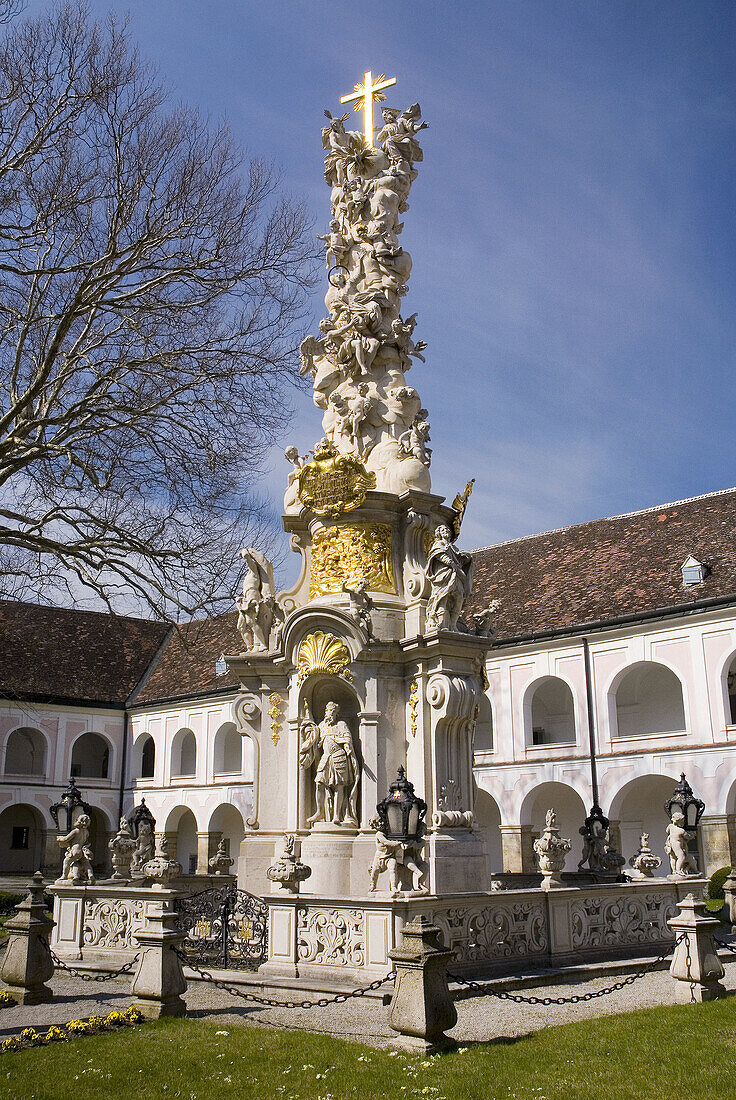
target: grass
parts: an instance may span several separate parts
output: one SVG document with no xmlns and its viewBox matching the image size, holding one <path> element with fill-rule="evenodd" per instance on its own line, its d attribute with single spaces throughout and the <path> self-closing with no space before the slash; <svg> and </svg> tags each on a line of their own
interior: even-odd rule
<svg viewBox="0 0 736 1100">
<path fill-rule="evenodd" d="M 5 1055 L 0 1058 L 0 1095 L 40 1100 L 120 1100 L 121 1095 L 160 1100 L 218 1100 L 225 1097 L 254 1100 L 528 1100 L 662 1100 L 663 1096 L 689 1096 L 702 1091 L 725 1098 L 736 1097 L 732 1066 L 736 1047 L 736 997 L 708 1004 L 666 1007 L 541 1029 L 529 1036 L 470 1045 L 445 1055 L 429 1058 L 388 1052 L 315 1034 L 167 1019 L 138 1028 Z"/>
</svg>

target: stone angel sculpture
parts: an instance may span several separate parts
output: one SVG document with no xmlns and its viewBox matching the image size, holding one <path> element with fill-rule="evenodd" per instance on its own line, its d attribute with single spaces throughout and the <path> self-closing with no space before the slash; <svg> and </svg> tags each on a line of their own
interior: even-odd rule
<svg viewBox="0 0 736 1100">
<path fill-rule="evenodd" d="M 698 874 L 698 869 L 688 850 L 688 842 L 694 838 L 696 834 L 684 828 L 685 818 L 681 811 L 674 811 L 666 832 L 665 851 L 669 858 L 672 877 L 687 877 Z"/>
<path fill-rule="evenodd" d="M 392 164 L 404 161 L 411 165 L 423 159 L 423 153 L 415 136 L 429 125 L 425 122 L 421 122 L 421 108 L 416 102 L 403 112 L 396 108 L 383 108 L 382 113 L 384 124 L 376 139 L 376 144 L 383 148 Z"/>
<path fill-rule="evenodd" d="M 239 554 L 246 564 L 242 593 L 236 600 L 238 611 L 237 628 L 245 644 L 247 652 L 260 652 L 268 650 L 270 632 L 274 618 L 274 609 L 276 604 L 274 576 L 272 563 L 257 549 L 251 547 L 242 549 Z"/>
<path fill-rule="evenodd" d="M 316 762 L 315 790 L 317 812 L 307 820 L 309 824 L 322 822 L 340 826 L 358 828 L 357 802 L 360 773 L 351 732 L 346 722 L 339 720 L 339 706 L 334 700 L 326 703 L 324 720 L 317 725 L 307 714 L 300 722 L 300 744 L 299 761 L 301 769 L 310 769 Z"/>
<path fill-rule="evenodd" d="M 426 574 L 430 585 L 430 594 L 427 605 L 426 624 L 428 630 L 455 630 L 461 612 L 472 586 L 472 556 L 458 551 L 452 541 L 452 533 L 449 525 L 441 524 L 436 529 L 434 539 L 427 558 Z"/>
<path fill-rule="evenodd" d="M 68 834 L 56 838 L 58 846 L 66 848 L 64 856 L 62 873 L 58 883 L 71 883 L 76 886 L 87 884 L 93 885 L 95 881 L 92 864 L 93 854 L 89 846 L 91 819 L 88 814 L 81 814 Z"/>
</svg>

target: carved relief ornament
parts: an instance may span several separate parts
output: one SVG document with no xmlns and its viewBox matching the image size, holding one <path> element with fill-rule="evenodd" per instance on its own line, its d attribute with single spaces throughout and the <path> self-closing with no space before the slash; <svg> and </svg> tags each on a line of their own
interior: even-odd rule
<svg viewBox="0 0 736 1100">
<path fill-rule="evenodd" d="M 389 524 L 353 523 L 324 528 L 314 532 L 312 543 L 310 589 L 310 600 L 332 592 L 341 592 L 344 584 L 351 587 L 366 577 L 369 590 L 396 594 L 392 560 L 392 530 Z"/>
<path fill-rule="evenodd" d="M 339 676 L 352 683 L 352 675 L 348 667 L 351 660 L 350 653 L 342 640 L 327 632 L 317 631 L 303 638 L 299 646 L 297 659 L 298 669 L 298 683 L 302 683 L 308 676 L 314 673 Z"/>
<path fill-rule="evenodd" d="M 303 466 L 298 475 L 298 499 L 316 514 L 336 517 L 359 507 L 365 499 L 367 490 L 376 488 L 376 474 L 368 471 L 360 459 L 355 454 L 339 454 L 333 444 L 325 440 L 313 451 L 314 461 Z"/>
</svg>

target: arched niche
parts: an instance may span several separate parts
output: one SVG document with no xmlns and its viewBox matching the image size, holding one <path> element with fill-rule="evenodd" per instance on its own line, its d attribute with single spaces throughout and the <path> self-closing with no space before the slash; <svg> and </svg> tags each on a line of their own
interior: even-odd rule
<svg viewBox="0 0 736 1100">
<path fill-rule="evenodd" d="M 245 828 L 242 816 L 236 807 L 228 803 L 217 807 L 210 817 L 208 829 L 211 839 L 211 852 L 213 856 L 221 837 L 225 842 L 225 849 L 228 855 L 235 860 L 229 872 L 237 875 L 239 867 L 239 860 L 241 856 L 241 847 L 245 837 Z"/>
<path fill-rule="evenodd" d="M 97 733 L 87 732 L 78 737 L 72 747 L 70 776 L 74 778 L 82 777 L 106 779 L 110 778 L 110 747 L 107 741 Z"/>
<path fill-rule="evenodd" d="M 196 739 L 192 730 L 185 727 L 178 730 L 173 739 L 171 753 L 171 778 L 187 778 L 196 776 L 196 758 L 197 752 Z"/>
<path fill-rule="evenodd" d="M 525 704 L 526 743 L 530 746 L 561 744 L 573 744 L 576 740 L 575 709 L 572 691 L 569 685 L 559 677 L 545 676 L 529 688 Z"/>
<path fill-rule="evenodd" d="M 215 775 L 241 775 L 243 768 L 243 749 L 244 739 L 233 722 L 225 722 L 217 730 L 214 741 L 214 750 L 213 771 Z"/>
<path fill-rule="evenodd" d="M 492 875 L 503 871 L 503 861 L 502 844 L 500 828 L 501 822 L 500 810 L 496 801 L 488 791 L 479 787 L 475 789 L 474 808 L 474 814 L 479 832 L 483 834 L 487 855 L 488 874 L 489 880 Z M 490 885 L 486 881 L 479 889 L 486 890 Z"/>
<path fill-rule="evenodd" d="M 33 727 L 19 727 L 11 732 L 6 743 L 4 773 L 8 775 L 44 776 L 46 767 L 46 740 L 41 731 Z"/>
<path fill-rule="evenodd" d="M 44 821 L 40 811 L 35 807 L 22 803 L 7 806 L 0 814 L 0 874 L 13 875 L 30 875 L 41 869 L 43 858 Z"/>
<path fill-rule="evenodd" d="M 557 817 L 557 823 L 561 837 L 571 841 L 571 849 L 567 856 L 565 867 L 566 871 L 575 871 L 582 852 L 582 841 L 579 834 L 579 829 L 584 823 L 588 812 L 579 792 L 565 783 L 551 781 L 539 784 L 528 793 L 521 806 L 520 817 L 521 824 L 531 827 L 532 840 L 540 837 L 544 831 L 547 811 L 553 808 Z"/>
<path fill-rule="evenodd" d="M 111 835 L 110 826 L 110 820 L 105 812 L 93 805 L 89 815 L 91 820 L 89 845 L 93 853 L 93 866 L 95 875 L 99 878 L 109 871 L 111 866 L 108 844 Z"/>
<path fill-rule="evenodd" d="M 148 733 L 143 733 L 137 739 L 134 745 L 134 757 L 133 762 L 134 778 L 143 780 L 155 778 L 155 743 L 153 737 Z"/>
<path fill-rule="evenodd" d="M 731 658 L 726 667 L 724 688 L 725 687 L 727 707 L 726 712 L 726 725 L 736 725 L 736 653 Z"/>
<path fill-rule="evenodd" d="M 608 813 L 609 819 L 620 821 L 621 853 L 625 858 L 627 867 L 630 859 L 638 850 L 641 832 L 649 833 L 649 844 L 653 852 L 663 860 L 662 867 L 653 873 L 662 878 L 670 873 L 669 861 L 664 849 L 668 819 L 663 806 L 671 796 L 679 779 L 679 775 L 647 774 L 636 777 L 622 786 L 612 799 Z"/>
<path fill-rule="evenodd" d="M 475 723 L 473 741 L 473 753 L 479 753 L 492 752 L 494 745 L 494 728 L 492 707 L 491 702 L 487 695 L 483 694 L 480 698 L 477 718 Z"/>
<path fill-rule="evenodd" d="M 181 864 L 184 875 L 195 874 L 197 861 L 197 836 L 198 828 L 196 819 L 192 810 L 187 807 L 180 806 L 175 808 L 168 814 L 164 832 L 169 835 L 174 834 L 177 844 L 170 846 L 169 852 L 175 851 L 175 859 Z"/>
<path fill-rule="evenodd" d="M 684 731 L 686 727 L 682 684 L 677 675 L 668 667 L 655 662 L 639 662 L 623 671 L 614 683 L 612 693 L 614 706 L 613 711 L 612 736 L 620 738 L 629 738 Z"/>
</svg>

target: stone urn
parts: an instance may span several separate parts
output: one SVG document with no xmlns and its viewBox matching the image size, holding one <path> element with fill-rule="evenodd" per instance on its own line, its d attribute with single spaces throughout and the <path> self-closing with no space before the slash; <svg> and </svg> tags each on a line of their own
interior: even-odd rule
<svg viewBox="0 0 736 1100">
<path fill-rule="evenodd" d="M 163 889 L 171 882 L 182 875 L 182 866 L 178 861 L 170 859 L 168 852 L 168 841 L 164 833 L 157 836 L 157 845 L 154 858 L 148 861 L 142 868 L 143 877 L 151 880 L 154 888 Z"/>
<path fill-rule="evenodd" d="M 632 868 L 632 876 L 638 879 L 645 878 L 652 878 L 654 871 L 658 869 L 662 864 L 662 859 L 651 850 L 649 843 L 649 834 L 645 832 L 640 835 L 640 847 L 636 854 L 630 858 L 629 863 Z"/>
<path fill-rule="evenodd" d="M 108 847 L 111 853 L 111 860 L 113 867 L 113 873 L 110 882 L 129 882 L 131 873 L 131 863 L 136 847 L 136 841 L 132 833 L 130 825 L 125 817 L 121 817 L 119 831 L 108 843 Z"/>
<path fill-rule="evenodd" d="M 225 840 L 221 838 L 215 855 L 209 859 L 208 864 L 209 870 L 218 876 L 226 875 L 230 873 L 230 869 L 234 863 L 234 859 L 229 856 L 225 848 Z"/>
<path fill-rule="evenodd" d="M 561 873 L 564 868 L 566 854 L 571 850 L 571 841 L 560 837 L 555 811 L 551 809 L 547 811 L 545 829 L 541 837 L 536 840 L 533 846 L 537 856 L 539 865 L 543 878 L 541 888 L 547 890 L 562 887 Z"/>
<path fill-rule="evenodd" d="M 300 883 L 310 877 L 312 873 L 312 869 L 301 861 L 295 854 L 296 837 L 292 834 L 284 834 L 282 851 L 275 856 L 274 861 L 267 869 L 266 873 L 269 880 L 280 885 L 280 889 L 294 894 L 298 893 Z"/>
</svg>

